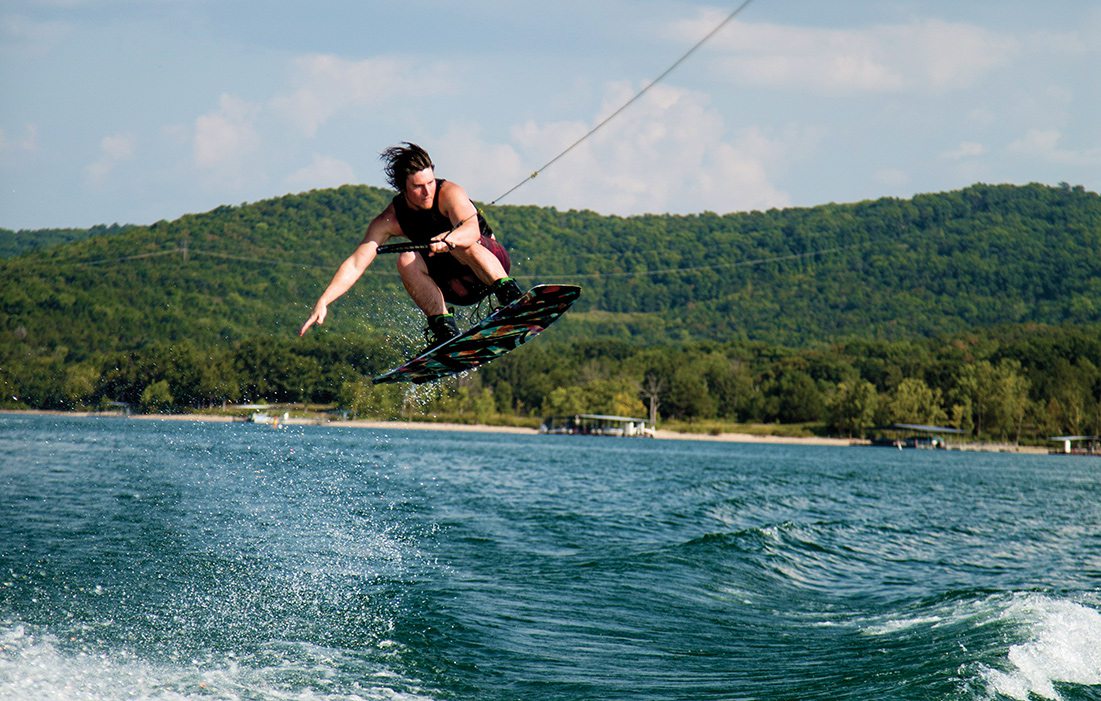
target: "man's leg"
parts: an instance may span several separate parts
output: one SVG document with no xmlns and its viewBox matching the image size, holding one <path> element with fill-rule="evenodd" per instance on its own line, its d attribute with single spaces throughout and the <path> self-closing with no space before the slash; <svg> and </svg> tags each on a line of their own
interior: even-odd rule
<svg viewBox="0 0 1101 701">
<path fill-rule="evenodd" d="M 496 255 L 480 243 L 476 243 L 466 248 L 457 247 L 451 251 L 451 255 L 459 262 L 471 269 L 482 283 L 488 286 L 507 276 L 507 272 Z"/>
<path fill-rule="evenodd" d="M 438 285 L 431 277 L 423 257 L 417 253 L 406 252 L 399 255 L 398 268 L 403 284 L 416 305 L 425 313 L 427 319 L 426 338 L 430 349 L 460 334 L 453 314 L 448 313 L 444 296 Z"/>
<path fill-rule="evenodd" d="M 399 254 L 397 266 L 401 279 L 406 290 L 415 303 L 424 313 L 427 318 L 447 313 L 446 302 L 443 294 L 436 282 L 430 276 L 425 262 L 420 253 L 406 252 Z"/>
<path fill-rule="evenodd" d="M 452 253 L 454 258 L 472 270 L 479 279 L 495 295 L 502 306 L 509 304 L 522 296 L 523 292 L 512 278 L 508 276 L 508 255 L 504 248 L 494 239 L 483 236 L 481 242 L 464 249 L 456 248 Z"/>
</svg>

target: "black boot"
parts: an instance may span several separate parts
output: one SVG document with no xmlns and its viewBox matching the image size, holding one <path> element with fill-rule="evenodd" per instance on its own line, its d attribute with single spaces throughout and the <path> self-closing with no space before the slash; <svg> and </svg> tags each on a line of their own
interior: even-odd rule
<svg viewBox="0 0 1101 701">
<path fill-rule="evenodd" d="M 428 344 L 426 350 L 434 348 L 455 337 L 460 334 L 454 315 L 450 313 L 428 317 L 425 332 L 425 337 Z"/>
<path fill-rule="evenodd" d="M 498 302 L 501 306 L 506 306 L 522 297 L 524 293 L 513 278 L 509 277 L 505 277 L 495 282 L 490 288 L 497 298 Z"/>
</svg>

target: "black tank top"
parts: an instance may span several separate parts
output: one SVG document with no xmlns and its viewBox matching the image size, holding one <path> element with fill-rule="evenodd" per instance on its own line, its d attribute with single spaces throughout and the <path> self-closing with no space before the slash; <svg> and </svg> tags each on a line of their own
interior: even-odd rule
<svg viewBox="0 0 1101 701">
<path fill-rule="evenodd" d="M 407 204 L 404 195 L 400 193 L 393 198 L 392 202 L 397 220 L 403 234 L 414 243 L 424 243 L 436 236 L 452 229 L 452 224 L 449 218 L 439 211 L 439 194 L 446 180 L 442 179 L 436 179 L 436 189 L 431 209 L 424 210 L 414 210 Z M 492 230 L 482 215 L 479 211 L 477 215 L 482 236 L 492 236 Z"/>
</svg>

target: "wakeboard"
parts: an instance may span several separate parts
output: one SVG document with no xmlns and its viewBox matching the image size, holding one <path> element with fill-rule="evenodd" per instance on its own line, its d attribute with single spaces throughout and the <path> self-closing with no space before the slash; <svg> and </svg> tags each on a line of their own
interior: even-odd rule
<svg viewBox="0 0 1101 701">
<path fill-rule="evenodd" d="M 433 348 L 395 368 L 374 378 L 373 383 L 411 382 L 417 384 L 433 381 L 478 367 L 513 350 L 540 333 L 564 313 L 580 295 L 581 287 L 573 285 L 544 284 L 534 287 L 514 302 L 496 310 L 463 333 Z"/>
</svg>

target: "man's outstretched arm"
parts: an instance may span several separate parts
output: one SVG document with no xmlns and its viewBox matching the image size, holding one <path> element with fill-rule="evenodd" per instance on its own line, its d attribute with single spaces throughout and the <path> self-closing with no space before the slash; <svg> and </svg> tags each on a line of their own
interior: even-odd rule
<svg viewBox="0 0 1101 701">
<path fill-rule="evenodd" d="M 299 336 L 303 336 L 314 324 L 323 325 L 327 315 L 327 306 L 344 294 L 354 285 L 376 258 L 378 247 L 387 241 L 393 233 L 394 216 L 390 207 L 372 221 L 363 240 L 351 255 L 340 265 L 326 289 L 316 302 L 311 314 L 299 331 Z"/>
</svg>

